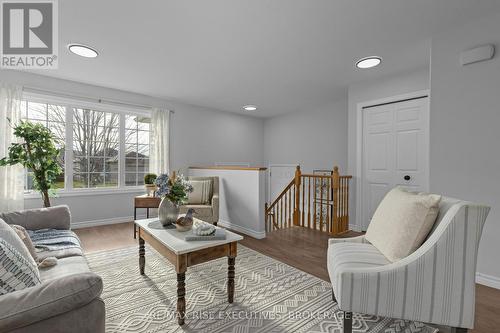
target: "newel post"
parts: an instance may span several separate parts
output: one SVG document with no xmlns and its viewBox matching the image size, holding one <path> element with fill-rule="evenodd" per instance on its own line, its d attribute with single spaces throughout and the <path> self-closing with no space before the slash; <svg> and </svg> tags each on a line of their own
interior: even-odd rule
<svg viewBox="0 0 500 333">
<path fill-rule="evenodd" d="M 295 173 L 295 198 L 293 218 L 293 223 L 296 227 L 300 225 L 300 208 L 299 210 L 300 204 L 300 193 L 301 177 L 301 173 L 300 166 L 297 166 Z"/>
<path fill-rule="evenodd" d="M 340 181 L 339 180 L 339 171 L 338 166 L 334 166 L 332 177 L 333 199 L 333 226 L 331 231 L 334 234 L 338 233 L 339 231 L 338 201 L 339 185 Z"/>
</svg>

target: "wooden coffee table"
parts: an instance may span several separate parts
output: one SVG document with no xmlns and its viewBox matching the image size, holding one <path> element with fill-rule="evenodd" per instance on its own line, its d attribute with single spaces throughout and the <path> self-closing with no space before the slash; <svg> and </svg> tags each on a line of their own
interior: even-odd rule
<svg viewBox="0 0 500 333">
<path fill-rule="evenodd" d="M 184 240 L 186 233 L 179 232 L 172 226 L 167 228 L 163 228 L 157 218 L 150 219 L 136 220 L 134 224 L 138 227 L 139 243 L 139 266 L 141 275 L 145 275 L 145 241 L 147 243 L 165 257 L 168 261 L 174 265 L 177 273 L 177 313 L 179 325 L 183 325 L 185 320 L 185 274 L 188 267 L 205 262 L 227 256 L 228 258 L 228 279 L 227 283 L 228 295 L 228 302 L 232 304 L 234 296 L 235 259 L 237 254 L 237 242 L 243 239 L 243 237 L 232 232 L 226 230 L 226 240 L 202 241 L 191 241 L 189 242 Z"/>
</svg>

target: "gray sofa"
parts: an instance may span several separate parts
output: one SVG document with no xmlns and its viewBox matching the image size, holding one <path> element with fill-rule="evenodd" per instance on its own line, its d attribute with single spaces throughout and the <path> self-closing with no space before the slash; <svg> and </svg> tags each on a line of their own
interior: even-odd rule
<svg viewBox="0 0 500 333">
<path fill-rule="evenodd" d="M 193 208 L 196 211 L 193 215 L 203 221 L 217 225 L 219 218 L 219 177 L 188 177 L 188 180 L 212 180 L 212 195 L 209 204 L 203 205 L 192 205 L 188 204 L 180 206 L 180 213 L 185 214 L 189 208 Z"/>
<path fill-rule="evenodd" d="M 42 284 L 0 296 L 0 332 L 33 332 L 42 333 L 46 332 L 55 333 L 79 332 L 86 333 L 100 333 L 105 332 L 105 305 L 100 297 L 103 286 L 101 278 L 97 275 L 91 272 L 80 248 L 67 250 L 47 251 L 38 254 L 39 258 L 54 256 L 58 258 L 58 264 L 54 266 L 40 269 Z M 16 224 L 24 227 L 28 230 L 51 229 L 70 229 L 71 216 L 67 206 L 58 206 L 53 208 L 28 210 L 17 212 L 1 213 L 0 218 L 9 224 Z"/>
</svg>

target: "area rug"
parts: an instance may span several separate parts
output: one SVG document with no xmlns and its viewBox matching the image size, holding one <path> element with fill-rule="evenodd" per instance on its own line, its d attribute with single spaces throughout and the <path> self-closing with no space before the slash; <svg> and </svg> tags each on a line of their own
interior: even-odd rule
<svg viewBox="0 0 500 333">
<path fill-rule="evenodd" d="M 342 332 L 342 313 L 332 300 L 330 284 L 318 278 L 240 245 L 236 261 L 235 300 L 233 304 L 228 304 L 226 290 L 227 262 L 225 258 L 188 268 L 186 275 L 186 324 L 181 327 L 177 325 L 176 314 L 176 275 L 172 265 L 153 249 L 146 246 L 146 275 L 140 276 L 138 265 L 138 248 L 134 247 L 94 253 L 86 255 L 91 269 L 103 278 L 104 286 L 102 297 L 106 306 L 106 332 L 232 332 L 236 333 L 277 332 Z M 438 330 L 420 323 L 359 314 L 353 314 L 353 331 L 374 333 L 385 332 L 413 332 L 434 333 Z"/>
</svg>

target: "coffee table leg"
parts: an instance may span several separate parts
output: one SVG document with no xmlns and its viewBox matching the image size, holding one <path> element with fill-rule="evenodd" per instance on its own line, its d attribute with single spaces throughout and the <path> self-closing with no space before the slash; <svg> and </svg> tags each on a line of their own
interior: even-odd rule
<svg viewBox="0 0 500 333">
<path fill-rule="evenodd" d="M 135 240 L 136 238 L 136 228 L 135 221 L 137 218 L 137 209 L 138 208 L 134 207 L 134 236 L 133 234 L 134 238 Z"/>
<path fill-rule="evenodd" d="M 177 306 L 178 324 L 180 325 L 184 325 L 186 307 L 185 300 L 185 273 L 177 273 Z"/>
<path fill-rule="evenodd" d="M 229 303 L 233 303 L 234 297 L 235 281 L 234 283 L 235 273 L 235 257 L 228 257 L 228 279 L 227 283 L 228 301 Z"/>
<path fill-rule="evenodd" d="M 139 238 L 139 262 L 140 274 L 143 275 L 144 275 L 145 265 L 145 242 L 140 236 Z"/>
</svg>

